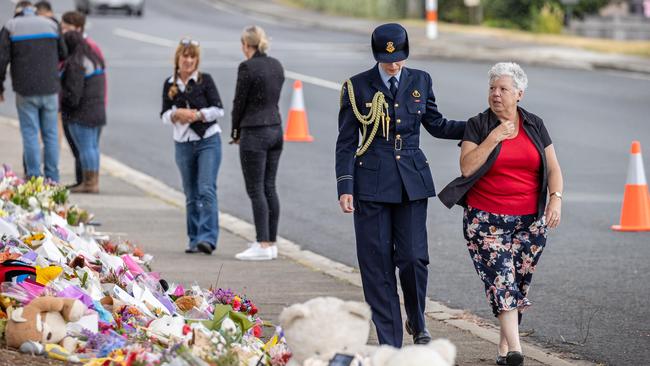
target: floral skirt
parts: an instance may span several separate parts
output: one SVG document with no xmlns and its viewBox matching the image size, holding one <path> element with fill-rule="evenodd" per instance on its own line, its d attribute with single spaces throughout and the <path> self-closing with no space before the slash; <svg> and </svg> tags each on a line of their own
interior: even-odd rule
<svg viewBox="0 0 650 366">
<path fill-rule="evenodd" d="M 478 275 L 485 285 L 486 295 L 495 316 L 504 311 L 518 309 L 521 314 L 531 304 L 527 297 L 533 274 L 546 243 L 547 233 L 545 218 L 536 220 L 534 215 L 524 215 L 520 216 L 493 214 L 468 206 L 464 213 L 464 234 L 473 263 Z"/>
</svg>

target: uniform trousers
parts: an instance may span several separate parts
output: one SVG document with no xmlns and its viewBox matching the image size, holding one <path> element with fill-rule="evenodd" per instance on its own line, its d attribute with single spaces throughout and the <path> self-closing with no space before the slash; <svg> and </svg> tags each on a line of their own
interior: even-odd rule
<svg viewBox="0 0 650 366">
<path fill-rule="evenodd" d="M 395 268 L 399 270 L 400 283 L 402 288 L 406 313 L 412 330 L 418 333 L 425 329 L 424 316 L 429 262 L 426 225 L 427 199 L 411 201 L 405 200 L 401 203 L 385 203 L 355 200 L 354 222 L 357 245 L 357 253 L 365 299 L 372 309 L 372 318 L 378 333 L 379 343 L 398 347 L 402 346 L 403 330 Z"/>
</svg>

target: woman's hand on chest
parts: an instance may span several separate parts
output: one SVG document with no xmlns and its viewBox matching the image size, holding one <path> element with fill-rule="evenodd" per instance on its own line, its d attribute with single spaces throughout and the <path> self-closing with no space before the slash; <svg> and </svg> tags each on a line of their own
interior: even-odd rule
<svg viewBox="0 0 650 366">
<path fill-rule="evenodd" d="M 172 121 L 176 123 L 185 124 L 189 124 L 197 120 L 196 115 L 197 117 L 196 110 L 192 109 L 184 108 L 179 108 L 173 113 L 172 117 Z"/>
</svg>

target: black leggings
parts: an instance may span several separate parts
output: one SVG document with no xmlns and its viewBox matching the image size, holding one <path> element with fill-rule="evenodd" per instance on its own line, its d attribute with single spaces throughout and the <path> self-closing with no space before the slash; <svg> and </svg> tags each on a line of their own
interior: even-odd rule
<svg viewBox="0 0 650 366">
<path fill-rule="evenodd" d="M 253 213 L 256 230 L 256 237 L 258 242 L 276 242 L 280 208 L 279 198 L 277 194 L 275 181 L 283 145 L 283 138 L 281 125 L 274 126 L 242 128 L 240 142 L 240 159 L 247 192 L 252 202 Z"/>
</svg>

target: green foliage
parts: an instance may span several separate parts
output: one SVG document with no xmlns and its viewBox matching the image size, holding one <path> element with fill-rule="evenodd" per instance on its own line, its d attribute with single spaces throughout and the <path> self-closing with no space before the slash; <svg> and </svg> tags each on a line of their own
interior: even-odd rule
<svg viewBox="0 0 650 366">
<path fill-rule="evenodd" d="M 304 6 L 315 10 L 351 16 L 377 18 L 395 19 L 404 17 L 406 13 L 406 1 L 402 0 L 294 0 L 298 3 Z"/>
<path fill-rule="evenodd" d="M 62 205 L 66 204 L 69 197 L 69 190 L 64 186 L 57 186 L 59 187 L 55 188 L 51 198 L 54 203 L 57 204 Z"/>
<path fill-rule="evenodd" d="M 563 27 L 564 15 L 564 7 L 559 0 L 483 0 L 485 25 L 498 27 L 528 30 L 539 33 L 561 33 Z M 588 2 L 597 2 L 602 0 L 581 0 Z"/>
<path fill-rule="evenodd" d="M 488 25 L 495 25 L 508 28 L 527 29 L 529 28 L 531 9 L 534 8 L 540 9 L 543 4 L 544 0 L 483 0 L 482 4 L 484 7 L 484 18 Z"/>
<path fill-rule="evenodd" d="M 247 331 L 255 325 L 244 313 L 238 312 L 234 310 L 231 305 L 217 304 L 215 307 L 213 314 L 213 320 L 204 321 L 202 322 L 208 329 L 215 330 L 219 330 L 223 322 L 226 318 L 230 318 L 239 328 L 239 336 Z"/>
<path fill-rule="evenodd" d="M 564 13 L 559 4 L 549 2 L 543 5 L 543 6 L 540 10 L 534 9 L 536 8 L 531 9 L 531 21 L 530 30 L 536 33 L 545 33 L 558 34 L 562 32 L 563 26 Z"/>
<path fill-rule="evenodd" d="M 438 6 L 438 11 L 440 20 L 445 22 L 466 24 L 469 23 L 469 13 L 468 9 L 464 4 L 464 0 L 440 0 Z"/>
<path fill-rule="evenodd" d="M 87 211 L 76 206 L 72 206 L 67 212 L 66 219 L 67 223 L 72 226 L 77 226 L 82 223 L 86 224 L 91 220 L 91 215 Z"/>
<path fill-rule="evenodd" d="M 577 5 L 573 9 L 573 15 L 579 18 L 583 18 L 584 16 L 597 13 L 600 9 L 609 3 L 609 0 L 580 0 Z"/>
</svg>

